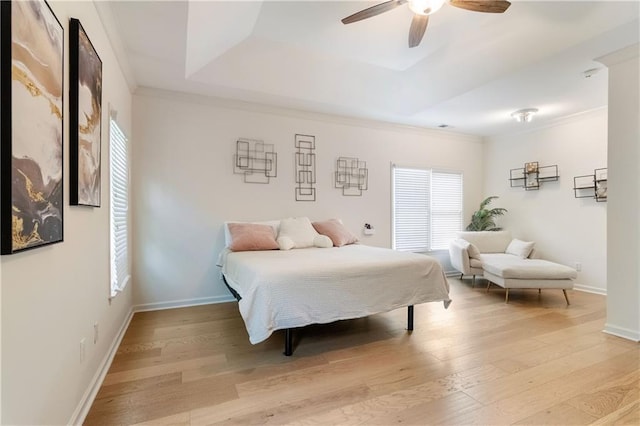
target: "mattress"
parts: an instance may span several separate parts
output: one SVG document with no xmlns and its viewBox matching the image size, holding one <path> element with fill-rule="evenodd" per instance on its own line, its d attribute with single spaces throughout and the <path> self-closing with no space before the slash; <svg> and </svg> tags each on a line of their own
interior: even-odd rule
<svg viewBox="0 0 640 426">
<path fill-rule="evenodd" d="M 265 340 L 276 330 L 362 317 L 420 303 L 442 301 L 447 308 L 450 302 L 448 282 L 438 261 L 426 255 L 356 244 L 341 247 L 239 252 L 224 251 L 220 258 L 222 272 L 228 285 L 240 296 L 239 309 L 246 326 L 250 342 L 255 344 Z"/>
</svg>

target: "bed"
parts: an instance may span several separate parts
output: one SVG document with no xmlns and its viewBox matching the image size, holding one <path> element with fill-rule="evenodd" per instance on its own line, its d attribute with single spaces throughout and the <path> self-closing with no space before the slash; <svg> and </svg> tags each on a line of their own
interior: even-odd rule
<svg viewBox="0 0 640 426">
<path fill-rule="evenodd" d="M 239 308 L 252 344 L 256 344 L 265 340 L 276 330 L 285 330 L 285 356 L 293 354 L 291 329 L 313 324 L 322 324 L 347 319 L 359 318 L 404 307 L 408 309 L 408 330 L 413 329 L 413 306 L 421 303 L 441 301 L 446 309 L 451 302 L 449 295 L 449 286 L 441 266 L 434 258 L 421 254 L 404 252 L 358 244 L 351 244 L 339 247 L 323 248 L 312 247 L 292 250 L 233 251 L 226 249 L 220 256 L 221 271 L 225 282 L 239 302 Z"/>
</svg>

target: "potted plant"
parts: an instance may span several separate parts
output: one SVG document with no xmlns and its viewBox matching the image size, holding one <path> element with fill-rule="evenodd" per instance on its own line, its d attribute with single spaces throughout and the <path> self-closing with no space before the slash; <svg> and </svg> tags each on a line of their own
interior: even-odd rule
<svg viewBox="0 0 640 426">
<path fill-rule="evenodd" d="M 488 209 L 487 206 L 491 203 L 493 199 L 500 198 L 496 196 L 489 196 L 481 202 L 479 210 L 473 213 L 470 224 L 466 228 L 467 231 L 500 231 L 502 228 L 496 226 L 495 222 L 495 218 L 502 215 L 508 211 L 504 208 L 498 208 Z"/>
</svg>

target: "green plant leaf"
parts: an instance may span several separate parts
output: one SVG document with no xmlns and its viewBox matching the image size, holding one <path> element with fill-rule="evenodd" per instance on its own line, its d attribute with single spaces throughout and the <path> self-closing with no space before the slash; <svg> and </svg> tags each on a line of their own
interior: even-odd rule
<svg viewBox="0 0 640 426">
<path fill-rule="evenodd" d="M 497 231 L 503 229 L 496 226 L 494 218 L 503 215 L 508 211 L 504 208 L 499 208 L 487 209 L 487 206 L 495 199 L 500 198 L 497 196 L 489 196 L 483 200 L 480 204 L 479 210 L 473 213 L 470 224 L 466 228 L 467 231 Z"/>
</svg>

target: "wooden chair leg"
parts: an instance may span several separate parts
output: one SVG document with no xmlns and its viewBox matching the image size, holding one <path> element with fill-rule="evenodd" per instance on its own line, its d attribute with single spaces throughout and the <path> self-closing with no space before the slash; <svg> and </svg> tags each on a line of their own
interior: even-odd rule
<svg viewBox="0 0 640 426">
<path fill-rule="evenodd" d="M 569 299 L 567 294 L 566 289 L 564 289 L 562 290 L 566 301 L 567 305 L 570 305 Z"/>
<path fill-rule="evenodd" d="M 509 288 L 504 289 L 506 290 L 505 295 L 505 304 L 509 303 L 508 302 L 509 296 Z"/>
<path fill-rule="evenodd" d="M 491 285 L 491 282 L 489 281 L 487 281 L 488 283 L 486 290 L 486 292 L 490 292 L 489 291 Z"/>
<path fill-rule="evenodd" d="M 539 287 L 538 291 L 540 295 L 541 293 L 541 289 Z"/>
<path fill-rule="evenodd" d="M 460 278 L 460 280 L 462 280 L 464 275 L 465 274 L 461 273 Z"/>
<path fill-rule="evenodd" d="M 477 276 L 473 275 L 472 276 L 472 288 L 476 287 L 475 286 L 475 277 Z"/>
</svg>

